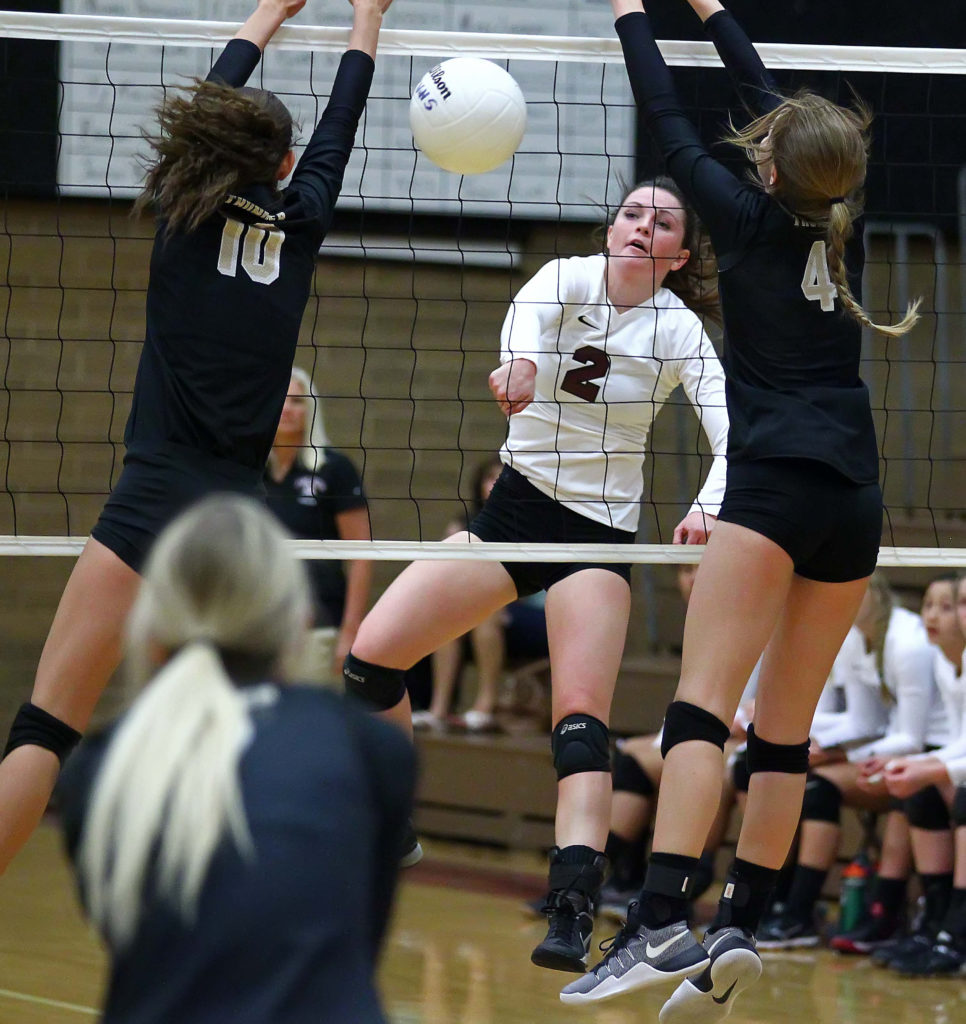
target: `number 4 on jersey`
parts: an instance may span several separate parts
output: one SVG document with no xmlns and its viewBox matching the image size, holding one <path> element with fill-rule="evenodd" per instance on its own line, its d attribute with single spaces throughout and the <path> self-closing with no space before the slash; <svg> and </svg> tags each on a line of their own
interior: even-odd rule
<svg viewBox="0 0 966 1024">
<path fill-rule="evenodd" d="M 230 218 L 226 218 L 221 240 L 218 262 L 218 272 L 226 276 L 235 277 L 240 248 L 241 250 L 241 266 L 254 283 L 271 284 L 279 277 L 281 249 L 285 236 L 283 231 L 276 229 L 271 231 Z"/>
<path fill-rule="evenodd" d="M 806 298 L 810 301 L 820 301 L 822 311 L 834 311 L 834 302 L 837 295 L 837 289 L 830 277 L 827 264 L 826 245 L 824 241 L 814 241 L 810 249 L 803 278 L 801 282 L 801 288 Z"/>
</svg>

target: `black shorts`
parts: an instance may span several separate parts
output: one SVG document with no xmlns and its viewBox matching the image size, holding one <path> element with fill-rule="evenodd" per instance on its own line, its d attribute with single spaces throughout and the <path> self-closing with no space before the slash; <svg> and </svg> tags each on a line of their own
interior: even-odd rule
<svg viewBox="0 0 966 1024">
<path fill-rule="evenodd" d="M 260 475 L 254 470 L 185 449 L 180 451 L 126 457 L 123 470 L 92 531 L 92 536 L 111 550 L 129 566 L 140 574 L 149 549 L 162 529 L 190 504 L 213 493 L 230 492 L 260 498 L 265 494 Z"/>
<path fill-rule="evenodd" d="M 613 528 L 573 511 L 539 491 L 520 473 L 505 465 L 484 506 L 470 523 L 469 531 L 484 541 L 501 543 L 632 544 L 637 537 L 634 533 Z M 615 573 L 630 583 L 630 563 L 556 562 L 502 562 L 513 580 L 520 598 L 549 588 L 555 583 L 579 571 L 591 568 L 601 568 Z"/>
<path fill-rule="evenodd" d="M 796 574 L 812 580 L 833 583 L 847 582 L 869 576 L 876 567 L 882 530 L 883 508 L 879 483 L 856 484 L 831 467 L 817 460 L 793 458 L 775 458 L 728 463 L 726 489 L 718 519 L 746 527 L 774 541 L 792 558 Z"/>
</svg>

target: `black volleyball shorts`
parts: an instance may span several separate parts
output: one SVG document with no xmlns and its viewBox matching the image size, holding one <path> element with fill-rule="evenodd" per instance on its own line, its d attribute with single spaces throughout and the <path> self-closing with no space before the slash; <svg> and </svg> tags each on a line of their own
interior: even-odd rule
<svg viewBox="0 0 966 1024">
<path fill-rule="evenodd" d="M 856 484 L 825 463 L 815 460 L 796 458 L 774 458 L 728 463 L 726 491 L 718 518 L 751 529 L 775 542 L 791 557 L 797 574 L 814 581 L 838 583 L 864 578 L 872 573 L 876 566 L 882 530 L 883 511 L 881 490 L 878 483 Z"/>
<path fill-rule="evenodd" d="M 631 544 L 637 539 L 634 533 L 613 528 L 575 512 L 541 492 L 517 471 L 505 465 L 484 506 L 470 523 L 469 531 L 484 541 L 494 542 L 585 544 Z M 547 589 L 560 580 L 585 569 L 600 568 L 613 572 L 630 582 L 630 563 L 558 562 L 504 562 L 504 566 L 514 582 L 519 598 Z"/>
<path fill-rule="evenodd" d="M 168 452 L 126 457 L 123 470 L 92 531 L 92 537 L 107 547 L 136 572 L 141 572 L 148 552 L 156 537 L 167 524 L 189 505 L 213 493 L 230 492 L 261 498 L 265 492 L 257 471 L 185 450 L 177 453 Z"/>
</svg>

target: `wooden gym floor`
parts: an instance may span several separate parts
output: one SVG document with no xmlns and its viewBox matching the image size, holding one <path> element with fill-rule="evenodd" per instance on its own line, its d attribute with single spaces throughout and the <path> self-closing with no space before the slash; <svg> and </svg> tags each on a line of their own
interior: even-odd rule
<svg viewBox="0 0 966 1024">
<path fill-rule="evenodd" d="M 528 953 L 543 935 L 541 922 L 523 913 L 524 902 L 539 895 L 544 867 L 540 856 L 428 841 L 425 861 L 405 874 L 381 974 L 385 1004 L 392 1024 L 631 1024 L 655 1020 L 667 991 L 655 988 L 591 1008 L 566 1008 L 557 999 L 558 990 L 571 976 L 532 967 Z M 78 1024 L 96 1019 L 105 961 L 99 946 L 80 917 L 55 826 L 45 823 L 0 883 L 0 1024 Z M 741 997 L 730 1020 L 740 1022 L 779 1021 L 802 1024 L 952 1024 L 966 1020 L 966 979 L 908 981 L 860 960 L 841 958 L 824 951 L 766 955 L 766 971 L 761 982 Z M 605 938 L 613 929 L 604 921 L 596 938 Z"/>
</svg>

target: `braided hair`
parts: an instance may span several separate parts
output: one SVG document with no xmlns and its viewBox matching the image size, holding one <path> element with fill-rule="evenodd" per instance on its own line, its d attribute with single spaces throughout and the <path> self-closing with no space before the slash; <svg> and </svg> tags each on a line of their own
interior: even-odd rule
<svg viewBox="0 0 966 1024">
<path fill-rule="evenodd" d="M 845 245 L 853 233 L 853 222 L 863 211 L 871 111 L 857 96 L 852 110 L 807 90 L 801 90 L 740 130 L 732 124 L 724 140 L 740 146 L 757 166 L 772 162 L 777 179 L 765 188 L 781 204 L 806 221 L 824 228 L 829 273 L 843 307 L 856 321 L 878 332 L 895 338 L 908 332 L 917 321 L 921 298 L 910 304 L 902 320 L 892 325 L 875 324 L 851 292 L 845 266 Z"/>
</svg>

